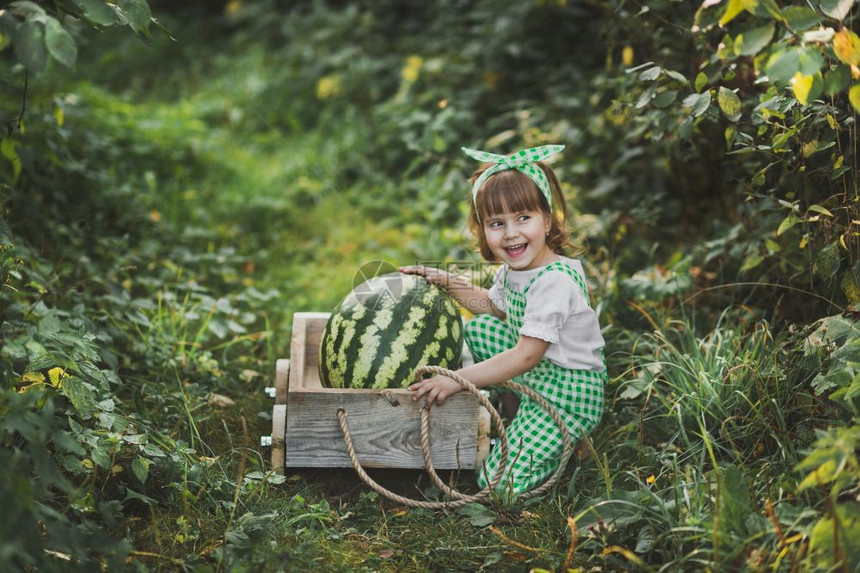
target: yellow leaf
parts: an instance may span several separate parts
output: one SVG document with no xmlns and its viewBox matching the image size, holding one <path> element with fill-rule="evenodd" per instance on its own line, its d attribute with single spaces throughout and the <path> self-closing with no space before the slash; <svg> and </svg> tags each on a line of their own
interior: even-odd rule
<svg viewBox="0 0 860 573">
<path fill-rule="evenodd" d="M 413 55 L 408 57 L 405 65 L 401 72 L 402 79 L 408 83 L 412 83 L 417 80 L 421 68 L 423 64 L 423 59 L 419 56 Z"/>
<path fill-rule="evenodd" d="M 340 77 L 334 73 L 323 77 L 318 80 L 316 90 L 317 99 L 326 99 L 335 96 L 340 95 L 342 91 Z"/>
<path fill-rule="evenodd" d="M 237 0 L 231 0 L 225 7 L 225 14 L 229 16 L 237 13 L 241 10 L 242 6 L 242 2 Z"/>
<path fill-rule="evenodd" d="M 855 280 L 852 272 L 847 272 L 845 274 L 840 282 L 840 286 L 850 304 L 857 304 L 860 300 L 860 287 Z"/>
<path fill-rule="evenodd" d="M 57 387 L 60 383 L 61 379 L 65 377 L 65 373 L 63 369 L 59 367 L 54 367 L 48 371 L 49 378 L 52 386 Z"/>
<path fill-rule="evenodd" d="M 843 62 L 850 65 L 860 65 L 860 37 L 855 33 L 847 28 L 843 28 L 834 35 L 833 40 L 833 48 L 836 55 Z"/>
<path fill-rule="evenodd" d="M 634 55 L 634 51 L 632 47 L 628 45 L 622 49 L 622 62 L 625 67 L 629 67 L 633 62 Z"/>
<path fill-rule="evenodd" d="M 853 107 L 855 111 L 860 112 L 860 83 L 852 85 L 848 93 L 850 102 Z"/>
<path fill-rule="evenodd" d="M 88 458 L 85 459 L 81 461 L 81 465 L 87 468 L 88 469 L 92 469 L 94 468 L 94 464 L 92 460 Z"/>
<path fill-rule="evenodd" d="M 803 157 L 807 158 L 813 154 L 818 150 L 819 144 L 818 140 L 814 140 L 807 142 L 802 145 L 802 153 Z"/>
<path fill-rule="evenodd" d="M 56 106 L 54 110 L 54 114 L 56 121 L 57 119 L 58 126 L 62 127 L 64 123 L 64 112 L 62 108 L 58 106 Z"/>
<path fill-rule="evenodd" d="M 745 9 L 745 0 L 729 0 L 726 10 L 719 21 L 720 26 L 724 26 L 732 20 Z"/>
<path fill-rule="evenodd" d="M 42 383 L 46 380 L 43 374 L 38 372 L 30 372 L 25 374 L 21 378 L 21 382 L 38 383 Z"/>
<path fill-rule="evenodd" d="M 810 92 L 811 92 L 814 79 L 812 75 L 805 75 L 798 71 L 790 81 L 791 87 L 797 100 L 804 106 L 808 105 Z"/>
<path fill-rule="evenodd" d="M 835 460 L 828 459 L 812 472 L 799 484 L 798 489 L 801 490 L 811 487 L 825 485 L 834 479 L 837 475 L 840 469 L 837 465 Z"/>
<path fill-rule="evenodd" d="M 122 466 L 118 465 L 114 464 L 111 469 L 111 473 L 114 475 L 121 473 L 123 470 Z"/>
</svg>

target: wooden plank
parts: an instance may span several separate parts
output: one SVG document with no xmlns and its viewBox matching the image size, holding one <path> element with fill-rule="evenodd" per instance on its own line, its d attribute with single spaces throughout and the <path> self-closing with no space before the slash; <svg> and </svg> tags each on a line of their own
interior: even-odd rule
<svg viewBox="0 0 860 573">
<path fill-rule="evenodd" d="M 290 367 L 290 359 L 278 359 L 276 362 L 275 397 L 275 404 L 285 404 L 287 399 L 288 383 Z"/>
<path fill-rule="evenodd" d="M 337 409 L 347 410 L 349 427 L 359 461 L 366 467 L 424 468 L 420 439 L 420 418 L 421 402 L 412 401 L 410 391 L 401 389 L 380 390 L 331 389 L 306 390 L 291 388 L 288 396 L 286 418 L 285 467 L 351 467 L 337 417 Z M 442 407 L 433 407 L 430 420 L 431 450 L 435 467 L 442 469 L 476 469 L 487 455 L 478 458 L 479 442 L 485 438 L 484 450 L 489 447 L 489 423 L 485 424 L 486 436 L 480 436 L 479 411 L 484 411 L 472 395 L 461 393 L 449 398 Z"/>
<path fill-rule="evenodd" d="M 285 442 L 286 416 L 287 406 L 284 404 L 274 406 L 273 411 L 272 428 L 271 461 L 273 470 L 277 473 L 283 474 L 285 469 Z"/>
<path fill-rule="evenodd" d="M 297 312 L 293 317 L 293 326 L 291 342 L 291 365 L 289 377 L 289 388 L 322 388 L 318 370 L 320 340 L 330 313 Z"/>
</svg>

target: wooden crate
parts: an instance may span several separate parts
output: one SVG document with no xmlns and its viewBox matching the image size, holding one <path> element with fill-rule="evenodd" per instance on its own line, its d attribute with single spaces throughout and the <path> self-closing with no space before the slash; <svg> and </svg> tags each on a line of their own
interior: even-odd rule
<svg viewBox="0 0 860 573">
<path fill-rule="evenodd" d="M 272 465 L 280 473 L 287 467 L 351 467 L 337 417 L 338 409 L 343 408 L 348 413 L 348 423 L 359 461 L 366 467 L 405 468 L 424 468 L 420 442 L 421 402 L 412 401 L 410 391 L 403 389 L 345 389 L 323 388 L 318 371 L 320 341 L 329 313 L 295 313 L 293 320 L 290 360 L 277 360 L 275 402 L 273 410 Z M 434 464 L 437 469 L 478 469 L 487 456 L 489 449 L 490 417 L 473 396 L 464 391 L 448 398 L 441 407 L 433 407 L 430 419 L 431 449 Z"/>
</svg>

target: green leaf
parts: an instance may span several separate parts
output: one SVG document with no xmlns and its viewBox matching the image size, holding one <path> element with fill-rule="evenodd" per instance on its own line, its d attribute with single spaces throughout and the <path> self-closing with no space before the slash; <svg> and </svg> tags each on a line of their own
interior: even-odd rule
<svg viewBox="0 0 860 573">
<path fill-rule="evenodd" d="M 820 24 L 824 19 L 811 8 L 807 6 L 788 6 L 783 12 L 784 19 L 789 27 L 796 31 L 803 31 L 814 27 Z"/>
<path fill-rule="evenodd" d="M 659 76 L 662 68 L 658 66 L 654 66 L 648 69 L 647 69 L 640 73 L 639 79 L 643 81 L 651 81 L 656 80 Z"/>
<path fill-rule="evenodd" d="M 853 541 L 860 538 L 860 507 L 856 502 L 846 501 L 835 506 L 835 511 L 829 513 L 814 525 L 811 532 L 809 548 L 811 554 L 815 555 L 815 562 L 833 564 L 835 569 L 841 561 L 847 570 L 853 564 L 860 562 L 860 545 Z"/>
<path fill-rule="evenodd" d="M 666 75 L 671 78 L 679 82 L 686 87 L 689 83 L 689 80 L 684 75 L 679 72 L 672 70 L 665 70 Z"/>
<path fill-rule="evenodd" d="M 480 528 L 493 524 L 497 518 L 496 514 L 483 505 L 476 503 L 470 503 L 465 505 L 456 512 L 459 514 L 468 517 L 472 525 Z"/>
<path fill-rule="evenodd" d="M 82 379 L 72 376 L 64 380 L 61 389 L 62 393 L 67 397 L 76 411 L 85 419 L 90 418 L 97 408 L 96 397 L 93 387 Z"/>
<path fill-rule="evenodd" d="M 784 21 L 783 15 L 775 0 L 746 0 L 754 5 L 750 8 L 746 8 L 754 14 L 761 17 L 765 17 L 769 16 L 774 19 L 781 22 Z"/>
<path fill-rule="evenodd" d="M 854 3 L 854 0 L 821 0 L 819 5 L 820 11 L 830 17 L 842 21 L 850 12 Z"/>
<path fill-rule="evenodd" d="M 677 91 L 673 90 L 668 90 L 659 94 L 652 99 L 652 104 L 659 108 L 664 108 L 674 102 L 677 97 Z"/>
<path fill-rule="evenodd" d="M 856 112 L 860 113 L 860 83 L 856 83 L 851 86 L 848 93 L 850 102 Z"/>
<path fill-rule="evenodd" d="M 708 81 L 708 76 L 703 72 L 701 72 L 696 75 L 694 87 L 697 92 L 701 92 L 703 88 L 707 85 Z"/>
<path fill-rule="evenodd" d="M 838 241 L 835 241 L 819 251 L 815 259 L 814 269 L 815 275 L 824 280 L 829 280 L 838 272 L 841 264 Z"/>
<path fill-rule="evenodd" d="M 718 104 L 722 112 L 730 121 L 735 122 L 741 117 L 741 102 L 738 96 L 731 90 L 722 86 L 718 90 Z"/>
<path fill-rule="evenodd" d="M 104 442 L 94 447 L 91 453 L 91 457 L 94 463 L 104 469 L 109 469 L 111 466 L 111 462 L 110 455 L 103 446 Z"/>
<path fill-rule="evenodd" d="M 819 213 L 828 217 L 833 217 L 833 214 L 829 210 L 822 206 L 817 204 L 814 204 L 809 206 L 808 210 Z"/>
<path fill-rule="evenodd" d="M 77 4 L 80 8 L 82 17 L 92 24 L 99 26 L 109 26 L 117 24 L 121 21 L 115 9 L 102 0 L 77 0 Z"/>
<path fill-rule="evenodd" d="M 117 5 L 127 20 L 130 26 L 137 31 L 148 35 L 148 30 L 151 17 L 151 11 L 145 0 L 119 0 Z"/>
<path fill-rule="evenodd" d="M 27 68 L 30 72 L 35 73 L 41 72 L 46 65 L 48 53 L 45 44 L 45 37 L 44 26 L 32 20 L 28 20 L 21 25 L 15 38 L 15 53 L 18 58 Z"/>
<path fill-rule="evenodd" d="M 799 47 L 776 52 L 770 57 L 765 67 L 765 72 L 771 82 L 782 85 L 787 85 L 797 72 L 806 75 L 812 75 L 819 72 L 824 62 L 823 55 L 815 49 Z"/>
<path fill-rule="evenodd" d="M 735 44 L 735 51 L 738 55 L 747 56 L 755 55 L 769 43 L 773 37 L 775 30 L 774 24 L 769 24 L 765 26 L 754 28 L 741 32 L 737 37 Z"/>
<path fill-rule="evenodd" d="M 43 8 L 33 2 L 25 0 L 10 3 L 8 8 L 16 15 L 26 18 L 33 18 L 41 20 L 41 17 L 45 17 L 46 13 Z"/>
<path fill-rule="evenodd" d="M 689 105 L 692 109 L 692 114 L 694 117 L 698 117 L 705 113 L 709 109 L 712 99 L 710 92 L 706 92 L 699 94 L 693 94 L 697 99 Z"/>
<path fill-rule="evenodd" d="M 55 18 L 49 17 L 46 24 L 45 31 L 45 43 L 49 53 L 52 57 L 65 66 L 71 68 L 75 64 L 77 56 L 77 48 L 72 37 Z"/>
<path fill-rule="evenodd" d="M 758 266 L 765 260 L 765 256 L 760 253 L 752 253 L 746 257 L 740 270 L 745 271 L 752 270 Z"/>
<path fill-rule="evenodd" d="M 790 214 L 782 221 L 777 230 L 777 236 L 781 235 L 796 225 L 800 220 L 794 213 Z"/>
<path fill-rule="evenodd" d="M 132 471 L 134 475 L 142 484 L 146 482 L 147 478 L 148 478 L 149 468 L 151 461 L 141 457 L 137 457 L 132 463 Z"/>
<path fill-rule="evenodd" d="M 727 528 L 729 532 L 746 533 L 745 520 L 751 509 L 749 486 L 742 472 L 737 467 L 729 466 L 720 472 L 722 494 L 719 499 L 719 511 L 721 526 Z"/>
<path fill-rule="evenodd" d="M 824 76 L 824 93 L 827 95 L 835 95 L 841 92 L 847 88 L 851 80 L 851 72 L 849 67 L 844 65 L 837 65 L 835 68 Z"/>
</svg>

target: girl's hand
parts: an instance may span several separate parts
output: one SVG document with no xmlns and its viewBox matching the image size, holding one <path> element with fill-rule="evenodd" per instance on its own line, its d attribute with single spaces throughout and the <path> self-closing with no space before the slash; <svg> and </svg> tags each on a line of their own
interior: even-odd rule
<svg viewBox="0 0 860 573">
<path fill-rule="evenodd" d="M 438 269 L 438 268 L 419 265 L 413 266 L 405 266 L 399 267 L 399 271 L 406 274 L 414 274 L 422 276 L 429 282 L 447 290 L 447 288 L 453 284 L 454 276 L 447 272 Z"/>
<path fill-rule="evenodd" d="M 425 405 L 430 407 L 434 402 L 438 405 L 442 405 L 446 398 L 461 391 L 462 387 L 454 380 L 446 376 L 437 375 L 430 378 L 421 380 L 409 386 L 409 390 L 413 392 L 412 398 L 415 402 L 421 397 L 426 395 Z"/>
</svg>

